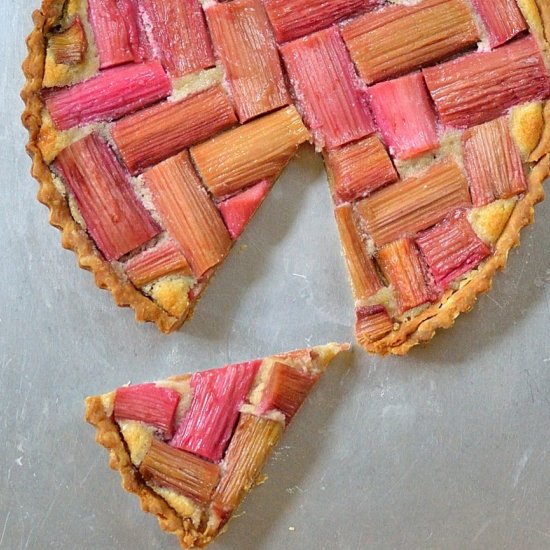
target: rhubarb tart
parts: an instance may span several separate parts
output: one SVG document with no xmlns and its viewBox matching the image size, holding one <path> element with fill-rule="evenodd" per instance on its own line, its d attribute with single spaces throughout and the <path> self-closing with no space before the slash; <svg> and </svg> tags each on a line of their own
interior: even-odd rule
<svg viewBox="0 0 550 550">
<path fill-rule="evenodd" d="M 448 327 L 489 288 L 495 272 L 505 265 L 509 250 L 519 243 L 519 231 L 533 220 L 533 206 L 543 198 L 542 182 L 549 173 L 550 120 L 550 8 L 547 0 L 425 0 L 394 2 L 379 0 L 206 0 L 44 0 L 28 42 L 24 122 L 29 131 L 33 173 L 40 183 L 39 200 L 50 207 L 50 222 L 63 230 L 63 246 L 75 250 L 81 266 L 93 272 L 98 286 L 109 289 L 118 304 L 134 307 L 138 320 L 153 321 L 166 333 L 178 328 L 190 316 L 199 297 L 290 159 L 304 142 L 312 142 L 324 159 L 344 256 L 350 273 L 357 340 L 370 352 L 403 354 L 413 345 L 430 340 L 438 328 Z"/>
<path fill-rule="evenodd" d="M 263 467 L 282 434 L 332 359 L 350 346 L 346 344 L 329 344 L 324 346 L 295 351 L 216 369 L 177 376 L 152 383 L 123 386 L 110 393 L 86 399 L 86 420 L 96 427 L 96 440 L 110 451 L 110 466 L 119 471 L 124 489 L 139 496 L 143 510 L 156 515 L 162 529 L 176 536 L 183 548 L 203 547 L 213 540 L 225 526 L 250 489 L 260 480 Z"/>
</svg>

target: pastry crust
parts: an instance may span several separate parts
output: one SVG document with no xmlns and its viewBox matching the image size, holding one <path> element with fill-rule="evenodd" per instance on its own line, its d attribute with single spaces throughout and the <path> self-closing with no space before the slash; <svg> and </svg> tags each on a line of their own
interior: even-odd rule
<svg viewBox="0 0 550 550">
<path fill-rule="evenodd" d="M 193 307 L 189 309 L 184 316 L 178 318 L 171 315 L 145 296 L 129 282 L 123 281 L 110 264 L 104 260 L 87 234 L 73 218 L 66 200 L 55 187 L 51 173 L 39 146 L 40 131 L 43 119 L 42 114 L 44 106 L 41 96 L 44 74 L 46 50 L 46 35 L 62 16 L 65 0 L 43 0 L 42 7 L 33 13 L 34 29 L 27 39 L 28 54 L 23 66 L 26 82 L 21 94 L 26 107 L 21 119 L 29 134 L 27 150 L 32 159 L 32 174 L 38 181 L 40 186 L 37 199 L 50 209 L 49 222 L 62 231 L 62 244 L 64 248 L 72 250 L 76 253 L 79 266 L 93 273 L 97 287 L 111 291 L 117 306 L 128 306 L 134 308 L 136 320 L 154 322 L 162 332 L 168 333 L 180 327 L 192 314 Z"/>
<path fill-rule="evenodd" d="M 109 466 L 120 473 L 122 487 L 127 491 L 135 494 L 140 498 L 141 508 L 157 517 L 161 529 L 176 536 L 183 548 L 201 548 L 210 543 L 213 537 L 199 532 L 194 526 L 191 518 L 182 518 L 168 505 L 164 499 L 152 490 L 142 481 L 139 473 L 133 465 L 127 449 L 123 441 L 116 423 L 106 413 L 100 396 L 86 398 L 86 404 L 85 419 L 96 428 L 96 441 L 108 450 L 110 455 Z"/>
</svg>

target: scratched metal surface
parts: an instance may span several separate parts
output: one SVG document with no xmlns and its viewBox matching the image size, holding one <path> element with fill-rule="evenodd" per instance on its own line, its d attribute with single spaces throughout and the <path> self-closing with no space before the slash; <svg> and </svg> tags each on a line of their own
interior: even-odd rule
<svg viewBox="0 0 550 550">
<path fill-rule="evenodd" d="M 249 248 L 230 258 L 203 299 L 195 319 L 176 335 L 164 337 L 151 326 L 137 326 L 130 311 L 115 308 L 109 295 L 94 288 L 90 274 L 76 268 L 74 255 L 61 249 L 58 232 L 46 224 L 47 211 L 34 200 L 36 189 L 23 148 L 26 136 L 19 123 L 21 74 L 19 68 L 35 0 L 0 1 L 0 19 L 8 30 L 0 34 L 0 176 L 1 180 L 0 345 L 0 549 L 176 549 L 176 540 L 158 530 L 155 519 L 140 512 L 136 498 L 122 492 L 117 475 L 108 469 L 106 452 L 94 443 L 93 430 L 82 421 L 84 395 L 111 389 L 130 380 L 138 382 L 325 341 L 351 339 L 351 302 L 320 161 L 308 151 L 289 169 L 242 240 Z M 359 352 L 334 366 L 288 432 L 268 468 L 269 480 L 252 494 L 214 550 L 374 548 L 379 549 L 550 549 L 550 349 L 549 336 L 550 260 L 548 234 L 550 203 L 537 208 L 538 225 L 525 231 L 522 248 L 512 254 L 508 271 L 497 278 L 492 294 L 481 298 L 474 312 L 459 319 L 454 329 L 439 335 L 430 346 L 416 350 L 404 359 L 377 359 Z"/>
</svg>

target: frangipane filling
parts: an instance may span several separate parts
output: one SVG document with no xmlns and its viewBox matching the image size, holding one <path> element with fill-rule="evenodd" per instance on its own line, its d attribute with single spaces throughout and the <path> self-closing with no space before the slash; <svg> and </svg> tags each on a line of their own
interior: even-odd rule
<svg viewBox="0 0 550 550">
<path fill-rule="evenodd" d="M 415 2 L 314 0 L 233 0 L 229 2 L 186 0 L 70 0 L 58 27 L 48 36 L 43 119 L 39 145 L 75 215 L 107 262 L 176 321 L 185 318 L 290 159 L 304 142 L 312 141 L 325 158 L 339 231 L 355 297 L 357 338 L 367 349 L 467 280 L 491 255 L 517 200 L 528 192 L 529 151 L 520 150 L 514 132 L 550 95 L 550 78 L 542 42 L 516 0 L 420 0 Z"/>
</svg>

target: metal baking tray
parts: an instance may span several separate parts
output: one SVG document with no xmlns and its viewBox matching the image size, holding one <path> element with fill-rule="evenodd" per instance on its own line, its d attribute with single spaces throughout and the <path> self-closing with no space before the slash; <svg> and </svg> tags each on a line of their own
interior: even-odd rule
<svg viewBox="0 0 550 550">
<path fill-rule="evenodd" d="M 30 14 L 39 0 L 0 1 L 0 17 L 5 29 L 0 35 L 0 150 L 2 259 L 0 271 L 0 549 L 177 549 L 177 539 L 161 532 L 154 517 L 141 513 L 137 499 L 120 489 L 118 474 L 109 470 L 106 452 L 94 442 L 94 430 L 83 422 L 83 398 L 131 381 L 138 382 L 329 341 L 352 339 L 353 308 L 321 160 L 308 148 L 292 163 L 206 293 L 193 320 L 175 335 L 163 336 L 153 326 L 137 325 L 130 310 L 116 308 L 109 294 L 96 289 L 90 274 L 76 267 L 74 254 L 61 249 L 59 232 L 47 224 L 47 210 L 35 200 L 37 186 L 29 174 L 30 162 L 24 151 L 26 134 L 19 121 L 24 38 L 31 30 Z M 362 549 L 550 549 L 550 251 L 548 234 L 550 203 L 537 207 L 537 224 L 524 232 L 522 248 L 512 253 L 507 271 L 497 276 L 492 293 L 481 297 L 473 313 L 461 316 L 453 329 L 439 333 L 430 345 L 415 349 L 405 358 L 374 358 L 359 350 L 335 362 L 291 426 L 267 467 L 268 481 L 253 491 L 213 550 Z"/>
</svg>

